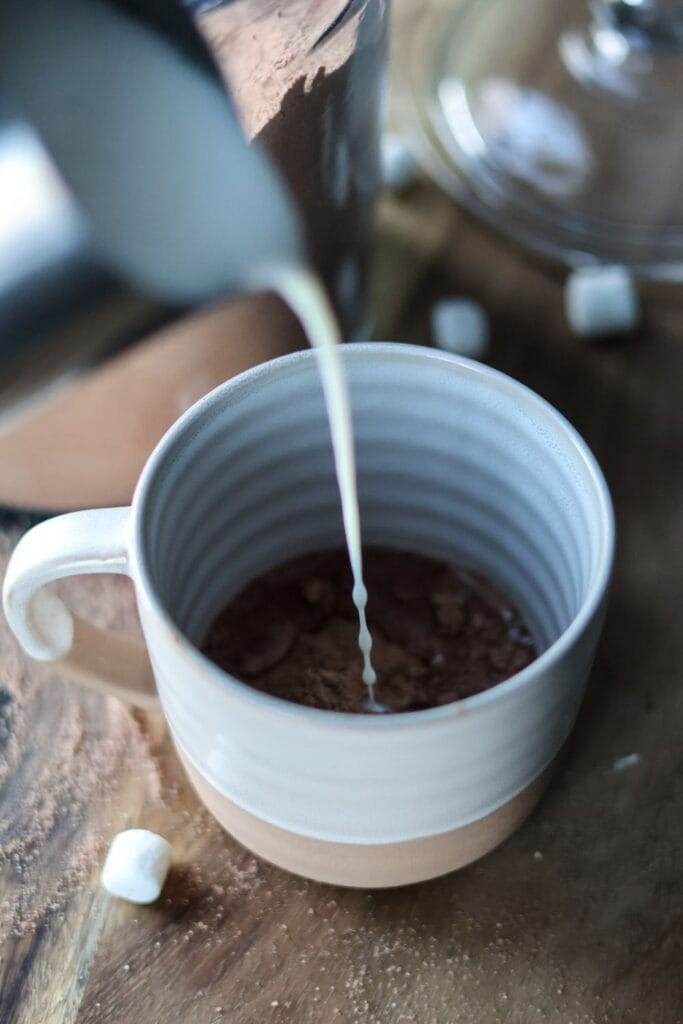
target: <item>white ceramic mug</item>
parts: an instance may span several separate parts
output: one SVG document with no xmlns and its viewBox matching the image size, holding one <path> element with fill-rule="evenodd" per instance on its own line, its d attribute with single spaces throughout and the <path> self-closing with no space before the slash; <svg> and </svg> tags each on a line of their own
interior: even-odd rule
<svg viewBox="0 0 683 1024">
<path fill-rule="evenodd" d="M 12 558 L 4 585 L 4 609 L 17 638 L 34 659 L 56 659 L 85 682 L 146 706 L 160 700 L 178 752 L 201 798 L 222 824 L 252 850 L 277 864 L 311 878 L 354 886 L 396 885 L 432 877 L 463 865 L 493 848 L 531 812 L 574 722 L 599 637 L 613 556 L 613 515 L 605 482 L 586 444 L 554 409 L 526 388 L 490 368 L 425 349 L 399 345 L 364 344 L 345 348 L 344 361 L 352 392 L 364 541 L 412 550 L 478 568 L 500 583 L 523 609 L 542 654 L 530 667 L 490 690 L 437 709 L 381 717 L 341 714 L 294 705 L 256 691 L 220 670 L 197 650 L 213 617 L 244 584 L 278 563 L 309 551 L 344 544 L 326 414 L 313 352 L 296 353 L 246 372 L 200 401 L 170 429 L 147 463 L 131 507 L 75 513 L 42 523 L 23 537 Z M 105 633 L 74 617 L 44 585 L 68 574 L 126 572 L 134 581 L 149 658 L 142 645 Z"/>
</svg>

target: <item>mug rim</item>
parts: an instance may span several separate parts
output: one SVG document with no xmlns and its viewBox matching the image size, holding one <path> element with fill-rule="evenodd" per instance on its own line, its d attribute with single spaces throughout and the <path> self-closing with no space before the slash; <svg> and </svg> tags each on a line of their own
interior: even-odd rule
<svg viewBox="0 0 683 1024">
<path fill-rule="evenodd" d="M 614 508 L 606 481 L 595 456 L 579 432 L 558 409 L 532 389 L 502 371 L 470 359 L 419 345 L 396 342 L 355 342 L 343 346 L 343 358 L 360 359 L 406 356 L 473 374 L 507 395 L 516 394 L 533 403 L 571 443 L 574 453 L 583 462 L 594 488 L 599 524 L 603 540 L 595 572 L 577 613 L 555 641 L 527 667 L 482 692 L 437 707 L 389 715 L 361 715 L 301 705 L 258 690 L 219 667 L 185 636 L 164 606 L 155 588 L 144 545 L 143 528 L 151 487 L 159 470 L 189 424 L 250 379 L 270 375 L 298 363 L 315 361 L 318 354 L 311 348 L 287 354 L 250 368 L 220 385 L 201 398 L 180 416 L 160 440 L 147 460 L 136 486 L 131 506 L 131 538 L 130 563 L 134 582 L 144 590 L 145 598 L 166 631 L 168 641 L 181 648 L 195 666 L 223 689 L 231 688 L 257 705 L 330 725 L 378 729 L 422 723 L 479 710 L 515 694 L 543 673 L 572 648 L 598 609 L 608 589 L 614 561 L 616 537 Z"/>
</svg>

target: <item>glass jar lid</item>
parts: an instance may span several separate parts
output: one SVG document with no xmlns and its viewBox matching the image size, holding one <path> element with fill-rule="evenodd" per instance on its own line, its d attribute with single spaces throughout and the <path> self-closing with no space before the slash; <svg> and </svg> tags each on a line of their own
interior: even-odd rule
<svg viewBox="0 0 683 1024">
<path fill-rule="evenodd" d="M 683 192 L 679 183 L 683 149 L 683 38 L 680 29 L 680 4 L 658 4 L 649 0 L 638 19 L 639 2 L 514 0 L 430 0 L 403 25 L 398 88 L 401 113 L 425 168 L 471 212 L 531 249 L 572 266 L 598 262 L 623 264 L 642 276 L 677 280 L 683 278 Z"/>
</svg>

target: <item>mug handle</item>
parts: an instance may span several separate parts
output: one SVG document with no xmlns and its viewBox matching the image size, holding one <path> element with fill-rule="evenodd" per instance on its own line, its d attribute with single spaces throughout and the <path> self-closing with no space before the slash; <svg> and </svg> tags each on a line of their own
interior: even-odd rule
<svg viewBox="0 0 683 1024">
<path fill-rule="evenodd" d="M 50 661 L 88 688 L 118 697 L 129 703 L 147 709 L 159 706 L 149 657 L 143 644 L 92 625 L 72 613 L 59 597 L 43 588 L 49 583 L 68 576 L 99 573 L 129 574 L 128 539 L 129 507 L 72 512 L 46 521 L 31 529 L 20 541 L 10 559 L 3 587 L 3 607 L 10 627 L 27 654 L 38 661 Z"/>
</svg>

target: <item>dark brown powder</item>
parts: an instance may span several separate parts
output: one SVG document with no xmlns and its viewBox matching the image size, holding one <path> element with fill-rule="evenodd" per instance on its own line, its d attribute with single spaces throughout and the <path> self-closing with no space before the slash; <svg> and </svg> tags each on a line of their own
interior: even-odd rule
<svg viewBox="0 0 683 1024">
<path fill-rule="evenodd" d="M 146 800 L 149 807 L 162 806 L 165 800 L 163 779 L 144 717 L 114 699 L 90 694 L 62 680 L 51 666 L 34 664 L 21 654 L 4 619 L 0 623 L 0 662 L 4 671 L 0 683 L 0 940 L 30 933 L 50 915 L 62 913 L 73 893 L 92 881 L 107 844 L 116 828 L 109 818 L 118 814 L 117 805 L 121 787 L 127 787 L 132 799 Z M 136 621 L 132 589 L 127 580 L 93 577 L 68 581 L 59 588 L 68 594 L 70 604 L 101 625 L 131 629 Z M 0 534 L 0 570 L 16 538 L 14 532 Z"/>
<path fill-rule="evenodd" d="M 373 663 L 379 678 L 375 698 L 392 712 L 419 710 L 447 704 L 488 689 L 529 665 L 536 656 L 533 640 L 516 607 L 492 582 L 477 574 L 422 556 L 377 547 L 365 551 L 365 577 L 369 595 L 368 616 L 374 642 Z M 322 709 L 359 713 L 366 711 L 367 691 L 361 677 L 357 614 L 351 600 L 352 581 L 345 550 L 304 556 L 271 571 L 241 592 L 215 620 L 204 643 L 205 654 L 227 671 L 260 690 L 290 701 Z"/>
</svg>

